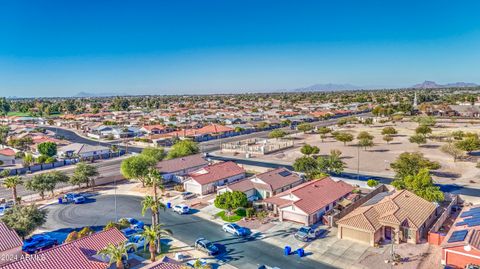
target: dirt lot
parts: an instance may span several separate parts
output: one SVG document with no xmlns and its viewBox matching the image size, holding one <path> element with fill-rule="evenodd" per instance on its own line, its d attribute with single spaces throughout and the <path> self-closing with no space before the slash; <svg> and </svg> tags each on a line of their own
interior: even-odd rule
<svg viewBox="0 0 480 269">
<path fill-rule="evenodd" d="M 332 127 L 336 130 L 351 132 L 355 136 L 362 131 L 367 131 L 374 136 L 374 146 L 366 150 L 355 147 L 356 139 L 345 146 L 342 142 L 337 142 L 330 136 L 322 142 L 318 134 L 295 134 L 296 145 L 294 148 L 263 156 L 255 156 L 256 159 L 281 161 L 281 162 L 292 163 L 297 158 L 301 156 L 299 149 L 305 143 L 320 147 L 320 154 L 327 154 L 333 149 L 337 149 L 341 151 L 348 170 L 356 171 L 357 167 L 358 153 L 360 156 L 360 171 L 367 172 L 374 175 L 388 175 L 393 176 L 394 172 L 390 168 L 390 163 L 394 161 L 398 155 L 404 152 L 421 152 L 428 158 L 432 160 L 437 161 L 442 165 L 442 168 L 434 172 L 434 178 L 438 183 L 457 184 L 468 186 L 474 186 L 478 187 L 480 170 L 475 167 L 478 157 L 474 151 L 467 161 L 460 161 L 454 162 L 452 157 L 442 152 L 439 148 L 446 142 L 438 142 L 429 139 L 427 145 L 419 146 L 408 141 L 409 137 L 414 134 L 414 131 L 418 124 L 413 122 L 399 122 L 394 124 L 390 123 L 366 126 L 361 124 L 352 124 L 341 127 Z M 478 132 L 480 129 L 480 123 L 439 123 L 433 128 L 433 135 L 438 134 L 445 134 L 457 130 L 461 130 L 469 132 Z M 393 141 L 388 144 L 382 139 L 381 130 L 387 126 L 392 126 L 396 128 L 398 132 Z"/>
</svg>

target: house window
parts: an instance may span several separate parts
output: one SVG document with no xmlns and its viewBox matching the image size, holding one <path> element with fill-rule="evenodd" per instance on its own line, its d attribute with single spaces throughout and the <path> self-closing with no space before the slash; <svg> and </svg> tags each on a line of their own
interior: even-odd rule
<svg viewBox="0 0 480 269">
<path fill-rule="evenodd" d="M 327 205 L 325 209 L 325 211 L 328 211 L 330 207 L 330 205 Z"/>
</svg>

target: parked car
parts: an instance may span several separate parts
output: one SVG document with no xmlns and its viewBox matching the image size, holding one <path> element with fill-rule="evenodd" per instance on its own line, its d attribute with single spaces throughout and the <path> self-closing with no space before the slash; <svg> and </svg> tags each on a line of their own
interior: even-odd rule
<svg viewBox="0 0 480 269">
<path fill-rule="evenodd" d="M 323 229 L 316 229 L 310 226 L 302 226 L 294 235 L 294 237 L 299 240 L 304 242 L 308 241 L 324 236 L 327 232 L 327 230 Z"/>
<path fill-rule="evenodd" d="M 248 231 L 246 228 L 242 227 L 237 224 L 233 223 L 227 223 L 222 226 L 223 231 L 237 236 L 244 236 L 248 235 Z"/>
<path fill-rule="evenodd" d="M 179 204 L 181 205 L 176 205 L 173 207 L 173 211 L 179 214 L 188 214 L 190 210 L 189 206 L 188 206 L 184 204 Z"/>
<path fill-rule="evenodd" d="M 136 247 L 129 250 L 132 252 L 134 252 L 136 248 L 136 250 L 140 250 L 144 248 L 145 246 L 145 239 L 141 237 L 142 236 L 138 234 L 134 234 L 128 238 L 128 242 L 133 244 Z M 148 243 L 147 246 L 148 248 Z"/>
<path fill-rule="evenodd" d="M 134 218 L 122 218 L 118 221 L 121 222 L 125 220 L 129 223 L 130 223 L 130 228 L 137 230 L 145 228 L 144 227 L 144 222 L 142 221 L 140 221 Z"/>
<path fill-rule="evenodd" d="M 219 253 L 219 250 L 217 246 L 208 240 L 204 238 L 200 238 L 195 241 L 195 249 L 198 249 L 205 252 L 209 255 L 211 256 L 215 255 Z"/>
<path fill-rule="evenodd" d="M 181 194 L 183 199 L 188 200 L 186 199 L 190 199 L 193 198 L 197 195 L 191 192 L 184 192 Z"/>
<path fill-rule="evenodd" d="M 85 202 L 86 200 L 85 196 L 75 193 L 68 193 L 64 195 L 64 200 L 68 203 L 80 204 Z"/>
<path fill-rule="evenodd" d="M 278 267 L 273 267 L 265 265 L 259 265 L 258 269 L 281 269 Z"/>
<path fill-rule="evenodd" d="M 132 228 L 125 228 L 120 231 L 126 236 L 124 237 L 127 237 L 128 238 L 134 235 L 139 233 L 140 231 L 141 230 L 137 230 Z"/>
<path fill-rule="evenodd" d="M 34 235 L 28 239 L 24 241 L 23 248 L 22 246 L 22 251 L 27 253 L 30 254 L 36 253 L 42 250 L 48 249 L 54 246 L 58 245 L 58 241 L 54 239 L 47 235 L 41 234 L 37 234 L 39 235 Z"/>
<path fill-rule="evenodd" d="M 0 216 L 3 216 L 5 214 L 6 210 L 12 207 L 13 205 L 13 201 L 12 203 L 6 202 L 8 203 L 4 203 L 0 205 Z"/>
</svg>

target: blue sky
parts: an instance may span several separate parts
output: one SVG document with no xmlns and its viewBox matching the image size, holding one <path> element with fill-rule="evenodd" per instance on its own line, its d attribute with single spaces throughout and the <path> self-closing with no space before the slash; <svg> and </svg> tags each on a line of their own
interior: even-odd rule
<svg viewBox="0 0 480 269">
<path fill-rule="evenodd" d="M 113 92 L 135 94 L 225 93 L 245 91 L 264 91 L 296 88 L 318 83 L 345 83 L 392 87 L 406 86 L 426 80 L 434 80 L 440 83 L 463 81 L 480 83 L 480 1 L 463 1 L 456 6 L 454 1 L 330 1 L 231 0 L 153 1 L 27 1 L 17 0 L 0 3 L 0 96 L 69 96 L 81 92 Z"/>
</svg>

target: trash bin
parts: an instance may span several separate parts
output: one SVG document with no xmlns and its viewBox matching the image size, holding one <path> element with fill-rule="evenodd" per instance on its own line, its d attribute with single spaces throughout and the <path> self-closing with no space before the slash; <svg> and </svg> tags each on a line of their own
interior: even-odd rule
<svg viewBox="0 0 480 269">
<path fill-rule="evenodd" d="M 303 248 L 299 248 L 298 250 L 297 248 L 297 253 L 299 257 L 303 257 L 304 255 L 304 249 Z"/>
<path fill-rule="evenodd" d="M 58 202 L 59 204 L 63 204 L 63 200 L 60 196 L 60 198 L 58 198 Z"/>
<path fill-rule="evenodd" d="M 289 246 L 285 246 L 284 251 L 284 255 L 286 256 L 290 255 L 291 251 L 291 247 Z"/>
<path fill-rule="evenodd" d="M 169 210 L 171 207 L 171 202 L 167 202 L 166 205 L 166 206 Z"/>
</svg>

